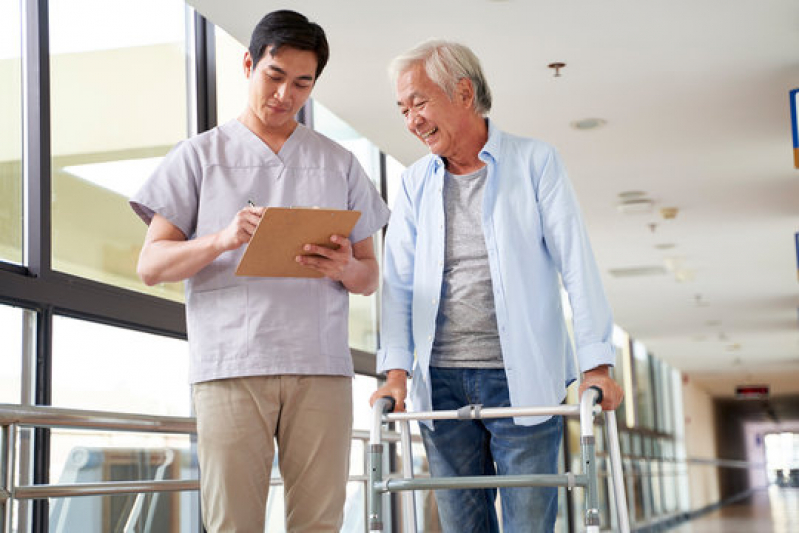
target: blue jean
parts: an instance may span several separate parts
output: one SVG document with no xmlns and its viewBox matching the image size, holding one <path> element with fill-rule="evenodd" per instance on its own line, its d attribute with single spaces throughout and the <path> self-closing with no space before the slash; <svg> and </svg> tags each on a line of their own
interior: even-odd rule
<svg viewBox="0 0 799 533">
<path fill-rule="evenodd" d="M 555 416 L 541 424 L 533 426 L 515 425 L 512 418 L 477 420 L 437 420 L 433 431 L 420 424 L 431 473 L 435 477 L 489 475 L 556 474 L 563 424 L 561 416 Z M 485 407 L 510 407 L 510 401 L 504 369 L 431 368 L 433 410 L 453 410 L 469 404 L 481 404 Z M 499 532 L 495 503 L 497 488 L 436 490 L 435 494 L 443 531 L 449 533 L 468 533 Z M 507 533 L 552 532 L 556 521 L 558 493 L 556 487 L 500 488 L 503 531 Z"/>
</svg>

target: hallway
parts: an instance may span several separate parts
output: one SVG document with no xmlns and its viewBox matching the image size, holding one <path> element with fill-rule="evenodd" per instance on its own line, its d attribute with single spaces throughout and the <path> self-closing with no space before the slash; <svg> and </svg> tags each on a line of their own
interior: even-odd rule
<svg viewBox="0 0 799 533">
<path fill-rule="evenodd" d="M 751 498 L 729 505 L 669 530 L 669 533 L 793 533 L 799 531 L 799 488 L 781 488 L 774 486 L 755 492 Z"/>
</svg>

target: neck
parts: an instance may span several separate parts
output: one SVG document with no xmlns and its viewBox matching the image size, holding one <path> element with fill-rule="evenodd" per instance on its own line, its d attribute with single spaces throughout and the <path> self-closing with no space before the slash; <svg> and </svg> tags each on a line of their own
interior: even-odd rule
<svg viewBox="0 0 799 533">
<path fill-rule="evenodd" d="M 298 124 L 296 120 L 292 120 L 279 127 L 270 127 L 265 124 L 253 113 L 247 108 L 237 119 L 254 133 L 258 137 L 276 154 L 279 152 L 283 145 L 295 130 Z"/>
<path fill-rule="evenodd" d="M 460 138 L 459 147 L 455 154 L 448 156 L 445 160 L 445 166 L 448 171 L 454 174 L 460 175 L 473 173 L 486 165 L 479 157 L 480 150 L 485 146 L 488 138 L 488 128 L 486 119 L 478 115 L 473 115 L 465 122 L 460 129 L 463 133 Z"/>
</svg>

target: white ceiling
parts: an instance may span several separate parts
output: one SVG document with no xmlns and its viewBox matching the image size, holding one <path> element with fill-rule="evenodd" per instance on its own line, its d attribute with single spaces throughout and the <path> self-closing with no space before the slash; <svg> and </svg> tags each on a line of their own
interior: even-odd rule
<svg viewBox="0 0 799 533">
<path fill-rule="evenodd" d="M 491 117 L 506 131 L 544 139 L 560 149 L 580 199 L 617 324 L 644 343 L 653 354 L 680 369 L 716 396 L 732 395 L 734 384 L 767 383 L 775 393 L 799 392 L 799 285 L 794 234 L 799 231 L 799 170 L 793 168 L 788 90 L 799 87 L 799 3 L 795 0 L 595 0 L 452 0 L 385 2 L 359 0 L 272 2 L 249 0 L 191 0 L 193 7 L 245 44 L 255 23 L 269 10 L 286 7 L 301 11 L 326 29 L 331 46 L 331 60 L 315 89 L 315 98 L 405 165 L 426 153 L 424 147 L 404 129 L 386 73 L 386 66 L 395 55 L 430 37 L 443 38 L 467 43 L 480 57 L 495 96 Z M 655 203 L 650 213 L 623 214 L 616 208 L 624 191 L 642 191 Z M 664 267 L 664 274 L 619 278 L 610 274 L 611 268 Z M 569 123 L 592 116 L 608 121 L 604 127 L 589 131 L 575 130 Z M 678 215 L 670 221 L 659 215 L 662 207 L 677 207 Z M 559 78 L 547 64 L 566 62 Z"/>
</svg>

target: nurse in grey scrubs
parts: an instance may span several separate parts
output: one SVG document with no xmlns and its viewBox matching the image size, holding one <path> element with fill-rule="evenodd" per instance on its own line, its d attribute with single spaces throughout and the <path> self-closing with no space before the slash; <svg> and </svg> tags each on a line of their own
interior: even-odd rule
<svg viewBox="0 0 799 533">
<path fill-rule="evenodd" d="M 339 532 L 343 519 L 352 424 L 351 379 L 353 372 L 348 340 L 348 293 L 371 294 L 379 282 L 372 235 L 387 223 L 388 209 L 354 156 L 338 144 L 296 122 L 295 115 L 306 102 L 328 59 L 328 45 L 323 29 L 300 14 L 286 10 L 269 13 L 256 26 L 243 61 L 243 73 L 249 81 L 248 103 L 240 117 L 178 144 L 130 202 L 133 209 L 149 226 L 137 269 L 146 285 L 185 280 L 191 382 L 197 419 L 203 517 L 207 531 L 263 531 L 275 441 L 279 450 L 279 465 L 285 485 L 286 523 L 288 531 Z M 333 236 L 337 249 L 310 247 L 317 256 L 297 260 L 323 274 L 322 278 L 253 278 L 234 276 L 234 270 L 266 206 L 308 205 L 362 211 L 352 234 Z"/>
</svg>

